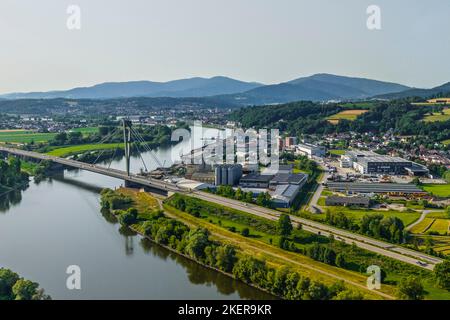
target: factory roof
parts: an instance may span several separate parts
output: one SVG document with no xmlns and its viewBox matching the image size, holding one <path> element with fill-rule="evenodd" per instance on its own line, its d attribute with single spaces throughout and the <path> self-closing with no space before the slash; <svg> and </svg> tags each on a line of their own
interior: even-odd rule
<svg viewBox="0 0 450 320">
<path fill-rule="evenodd" d="M 397 183 L 359 183 L 337 182 L 328 182 L 328 188 L 333 191 L 347 192 L 370 193 L 425 193 L 424 191 L 413 184 Z"/>
<path fill-rule="evenodd" d="M 275 190 L 271 193 L 273 200 L 277 201 L 282 201 L 288 203 L 290 203 L 298 193 L 300 186 L 296 185 L 286 184 L 288 185 L 278 185 Z"/>
<path fill-rule="evenodd" d="M 299 184 L 306 180 L 308 175 L 300 173 L 299 174 L 285 173 L 277 173 L 270 182 L 272 183 L 270 184 L 287 184 L 285 183 L 294 184 Z"/>
<path fill-rule="evenodd" d="M 330 196 L 326 198 L 326 205 L 331 205 L 337 203 L 344 203 L 350 205 L 363 205 L 368 206 L 370 203 L 370 199 L 366 197 L 344 197 L 334 196 Z"/>
<path fill-rule="evenodd" d="M 374 162 L 393 163 L 411 163 L 411 161 L 399 157 L 395 157 L 380 155 L 376 155 L 378 156 L 365 156 L 361 158 L 358 159 L 358 163 L 367 163 Z"/>
<path fill-rule="evenodd" d="M 251 173 L 242 177 L 240 181 L 243 182 L 267 182 L 267 183 L 275 176 L 271 175 L 267 175 L 258 173 Z"/>
</svg>

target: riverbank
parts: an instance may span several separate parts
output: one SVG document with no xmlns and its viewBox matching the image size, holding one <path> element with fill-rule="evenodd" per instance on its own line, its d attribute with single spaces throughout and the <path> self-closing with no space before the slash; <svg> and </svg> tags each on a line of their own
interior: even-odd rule
<svg viewBox="0 0 450 320">
<path fill-rule="evenodd" d="M 275 260 L 273 254 L 268 254 L 264 250 L 262 256 L 259 247 L 254 244 L 239 245 L 251 239 L 244 238 L 232 243 L 231 238 L 221 235 L 213 228 L 207 228 L 196 221 L 188 221 L 180 217 L 179 213 L 175 213 L 164 205 L 165 212 L 171 221 L 175 221 L 191 228 L 190 233 L 200 229 L 207 230 L 210 237 L 209 243 L 214 243 L 213 247 L 231 247 L 236 251 L 236 259 L 233 268 L 226 270 L 226 274 L 232 278 L 237 279 L 262 290 L 286 299 L 339 299 L 345 297 L 349 299 L 362 299 L 363 297 L 359 291 L 363 288 L 365 298 L 376 299 L 383 297 L 383 293 L 370 293 L 364 285 L 358 283 L 350 284 L 350 289 L 344 285 L 343 278 L 327 276 L 323 271 L 310 269 L 307 274 L 312 275 L 316 274 L 316 277 L 307 277 L 304 272 L 299 275 L 298 270 L 305 267 L 305 265 L 300 266 L 293 256 L 290 260 L 282 255 L 277 255 Z M 168 246 L 177 253 L 186 255 L 198 263 L 217 269 L 209 262 L 210 256 L 193 257 L 188 253 L 182 251 L 176 243 L 172 243 Z M 306 281 L 309 285 L 322 287 L 323 296 L 309 296 L 309 291 L 297 291 L 297 281 Z M 248 269 L 242 274 L 240 268 L 261 264 L 261 270 L 253 270 L 258 274 L 264 274 L 263 279 L 247 277 Z M 149 237 L 144 220 L 136 224 L 131 224 L 134 230 L 145 236 Z M 289 275 L 295 279 L 295 284 L 289 283 L 282 285 L 273 283 L 273 277 L 281 277 L 281 282 L 287 281 Z M 156 230 L 151 230 L 156 237 L 150 236 L 156 243 L 160 244 L 162 235 Z M 133 197 L 132 208 L 144 207 L 139 199 Z M 133 192 L 120 189 L 117 194 L 132 196 Z M 139 212 L 139 219 L 148 215 L 148 213 Z M 124 213 L 118 213 L 118 220 L 123 219 Z M 191 238 L 180 237 L 181 242 Z M 384 298 L 391 299 L 391 295 L 385 295 Z M 326 277 L 329 281 L 323 282 Z M 246 260 L 252 260 L 251 264 Z"/>
<path fill-rule="evenodd" d="M 126 226 L 131 230 L 142 237 L 159 246 L 179 256 L 196 263 L 205 268 L 217 272 L 237 281 L 241 281 L 231 273 L 220 269 L 202 262 L 170 246 L 157 241 L 146 234 L 142 227 L 136 224 L 133 224 Z M 129 197 L 133 199 L 133 206 L 141 212 L 150 208 L 152 210 L 159 210 L 163 209 L 161 202 L 147 193 L 138 191 L 134 189 L 124 188 L 120 188 L 115 192 Z M 261 291 L 268 295 L 264 299 L 277 299 L 277 297 L 267 290 L 250 283 L 242 282 L 244 284 Z M 120 215 L 113 210 L 108 210 L 116 219 L 120 220 Z"/>
</svg>

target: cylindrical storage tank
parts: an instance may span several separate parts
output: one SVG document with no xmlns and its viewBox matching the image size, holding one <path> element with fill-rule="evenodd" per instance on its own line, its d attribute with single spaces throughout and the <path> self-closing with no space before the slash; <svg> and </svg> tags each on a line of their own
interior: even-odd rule
<svg viewBox="0 0 450 320">
<path fill-rule="evenodd" d="M 228 182 L 228 171 L 226 166 L 224 166 L 226 165 L 222 166 L 221 171 L 221 183 L 222 185 L 226 185 Z"/>
<path fill-rule="evenodd" d="M 215 185 L 221 185 L 222 174 L 220 166 L 216 166 L 215 169 Z"/>
<path fill-rule="evenodd" d="M 235 167 L 233 166 L 229 166 L 227 172 L 228 172 L 227 183 L 228 185 L 233 186 L 235 181 L 234 182 L 235 176 L 235 171 L 234 173 Z"/>
</svg>

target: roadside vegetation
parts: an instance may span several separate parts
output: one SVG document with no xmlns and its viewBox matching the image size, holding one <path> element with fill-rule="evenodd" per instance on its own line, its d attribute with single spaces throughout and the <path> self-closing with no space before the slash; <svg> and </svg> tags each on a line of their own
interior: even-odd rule
<svg viewBox="0 0 450 320">
<path fill-rule="evenodd" d="M 0 268 L 0 300 L 47 300 L 51 299 L 49 295 L 45 294 L 45 291 L 41 288 L 39 288 L 39 284 L 26 279 L 22 278 L 16 273 L 8 269 L 4 268 Z"/>
</svg>

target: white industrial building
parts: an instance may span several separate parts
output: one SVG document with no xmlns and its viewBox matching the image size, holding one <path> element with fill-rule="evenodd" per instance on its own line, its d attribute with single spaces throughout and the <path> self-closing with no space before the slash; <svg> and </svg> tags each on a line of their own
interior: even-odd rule
<svg viewBox="0 0 450 320">
<path fill-rule="evenodd" d="M 296 146 L 296 153 L 299 154 L 304 155 L 309 157 L 307 158 L 312 158 L 313 156 L 318 157 L 324 157 L 326 153 L 326 148 L 322 146 L 306 143 L 301 143 Z"/>
</svg>

